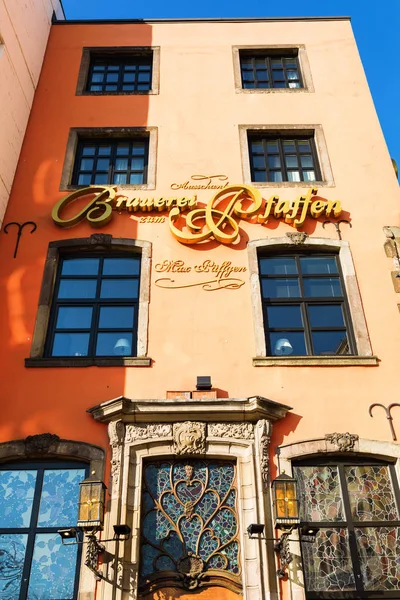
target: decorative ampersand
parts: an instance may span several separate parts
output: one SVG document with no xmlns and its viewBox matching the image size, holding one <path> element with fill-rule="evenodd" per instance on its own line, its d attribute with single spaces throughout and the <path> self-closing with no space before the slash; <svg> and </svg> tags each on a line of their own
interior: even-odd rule
<svg viewBox="0 0 400 600">
<path fill-rule="evenodd" d="M 182 231 L 176 227 L 175 223 L 181 214 L 179 208 L 173 208 L 169 214 L 169 223 L 172 234 L 180 242 L 186 244 L 195 244 L 206 240 L 212 237 L 220 243 L 229 244 L 233 243 L 239 235 L 239 226 L 232 215 L 245 219 L 255 214 L 260 208 L 262 204 L 262 197 L 258 189 L 245 185 L 232 185 L 216 193 L 205 208 L 195 209 L 188 213 L 186 217 L 186 223 L 189 233 Z M 232 194 L 234 194 L 224 209 L 219 211 L 216 207 L 220 201 L 225 200 Z M 252 200 L 252 205 L 247 209 L 243 208 L 241 202 L 245 200 Z M 200 220 L 204 221 L 201 225 L 195 224 Z"/>
</svg>

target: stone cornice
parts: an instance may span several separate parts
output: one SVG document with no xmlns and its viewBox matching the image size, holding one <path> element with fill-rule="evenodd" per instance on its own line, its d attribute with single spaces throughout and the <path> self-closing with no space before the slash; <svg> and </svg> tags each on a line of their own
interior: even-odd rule
<svg viewBox="0 0 400 600">
<path fill-rule="evenodd" d="M 204 421 L 243 422 L 256 422 L 262 418 L 272 422 L 284 418 L 291 407 L 260 396 L 254 396 L 247 398 L 234 398 L 170 400 L 162 399 L 131 400 L 122 396 L 102 403 L 87 410 L 95 420 L 104 423 L 116 420 L 121 420 L 126 423 L 163 422 L 172 422 L 197 419 Z"/>
</svg>

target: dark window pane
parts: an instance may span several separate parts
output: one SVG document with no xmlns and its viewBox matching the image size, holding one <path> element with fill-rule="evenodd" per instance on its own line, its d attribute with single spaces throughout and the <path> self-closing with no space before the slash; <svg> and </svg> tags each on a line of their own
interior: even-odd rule
<svg viewBox="0 0 400 600">
<path fill-rule="evenodd" d="M 304 282 L 304 291 L 306 296 L 311 297 L 335 297 L 342 296 L 342 292 L 341 285 L 339 278 L 330 277 L 332 278 L 305 278 L 303 284 Z"/>
<path fill-rule="evenodd" d="M 242 76 L 244 81 L 253 81 L 254 78 L 253 71 L 242 71 Z"/>
<path fill-rule="evenodd" d="M 96 356 L 130 356 L 132 352 L 132 334 L 125 332 L 102 333 L 102 332 L 98 334 L 96 350 Z"/>
<path fill-rule="evenodd" d="M 99 146 L 98 154 L 103 156 L 110 155 L 111 151 L 111 147 L 109 146 Z"/>
<path fill-rule="evenodd" d="M 117 145 L 117 155 L 121 156 L 125 156 L 129 154 L 129 144 L 123 144 L 121 143 Z"/>
<path fill-rule="evenodd" d="M 37 475 L 37 470 L 5 470 L 0 472 L 0 528 L 16 528 L 29 527 L 31 518 L 32 507 Z M 1 591 L 1 576 L 0 579 L 0 598 L 2 598 Z"/>
<path fill-rule="evenodd" d="M 109 65 L 108 68 L 109 71 L 118 71 L 120 67 L 118 66 L 120 65 Z"/>
<path fill-rule="evenodd" d="M 79 483 L 85 479 L 85 469 L 60 469 L 58 470 L 46 469 L 44 475 L 38 520 L 38 527 L 67 527 L 76 524 L 78 515 L 78 507 Z"/>
<path fill-rule="evenodd" d="M 266 70 L 257 70 L 256 75 L 257 73 L 257 80 L 261 82 L 269 81 L 268 80 L 268 74 Z"/>
<path fill-rule="evenodd" d="M 23 568 L 25 558 L 25 554 L 28 536 L 25 534 L 0 534 L 0 554 L 3 563 L 1 567 L 2 575 L 0 578 L 0 598 L 7 600 L 17 600 L 20 596 L 20 587 L 22 582 Z"/>
<path fill-rule="evenodd" d="M 296 142 L 287 140 L 288 141 L 283 141 L 283 148 L 285 153 L 294 153 L 296 152 L 296 148 L 295 143 Z"/>
<path fill-rule="evenodd" d="M 78 307 L 72 306 L 70 307 L 60 307 L 57 316 L 56 328 L 60 329 L 90 329 L 92 320 L 92 307 Z"/>
<path fill-rule="evenodd" d="M 256 153 L 261 154 L 263 153 L 263 145 L 261 141 L 252 141 L 251 143 L 251 147 L 252 153 Z"/>
<path fill-rule="evenodd" d="M 301 269 L 304 274 L 337 274 L 338 272 L 337 265 L 335 257 L 301 257 L 300 259 Z"/>
<path fill-rule="evenodd" d="M 284 75 L 283 70 L 275 70 L 275 68 L 272 72 L 272 74 L 274 82 L 280 81 L 284 81 Z"/>
<path fill-rule="evenodd" d="M 93 92 L 102 91 L 102 86 L 100 85 L 91 85 L 90 87 L 90 91 L 95 91 Z"/>
<path fill-rule="evenodd" d="M 396 597 L 398 597 L 400 589 L 399 567 L 400 545 L 400 529 L 396 527 L 365 527 L 361 528 L 355 527 L 355 534 L 357 541 L 358 554 L 361 564 L 361 571 L 363 582 L 365 589 L 369 591 L 376 590 L 381 590 L 381 594 L 385 597 L 383 590 L 393 591 L 397 590 Z"/>
<path fill-rule="evenodd" d="M 51 356 L 87 356 L 88 352 L 89 337 L 89 333 L 56 333 L 54 339 L 53 347 Z"/>
<path fill-rule="evenodd" d="M 146 84 L 139 83 L 137 86 L 138 91 L 144 91 L 148 90 L 149 86 L 150 85 Z"/>
<path fill-rule="evenodd" d="M 269 177 L 269 181 L 274 182 L 282 182 L 282 173 L 279 171 L 270 171 Z"/>
<path fill-rule="evenodd" d="M 310 144 L 308 141 L 298 141 L 297 145 L 300 153 L 311 153 L 311 149 Z"/>
<path fill-rule="evenodd" d="M 83 146 L 82 153 L 85 156 L 94 156 L 95 152 L 95 148 L 92 146 Z"/>
<path fill-rule="evenodd" d="M 343 316 L 342 309 L 341 305 L 308 305 L 308 309 L 311 327 L 344 327 L 344 321 Z"/>
<path fill-rule="evenodd" d="M 130 175 L 130 184 L 135 185 L 140 185 L 144 183 L 144 178 L 143 174 L 139 173 L 135 173 Z"/>
<path fill-rule="evenodd" d="M 134 84 L 124 84 L 122 87 L 123 90 L 126 91 L 133 91 L 134 89 Z"/>
<path fill-rule="evenodd" d="M 336 355 L 349 354 L 349 349 L 346 332 L 328 331 L 323 332 L 319 331 L 314 331 L 312 334 L 314 349 L 314 354 L 319 355 Z"/>
<path fill-rule="evenodd" d="M 268 275 L 278 275 L 297 274 L 297 268 L 295 259 L 291 257 L 281 257 L 277 258 L 260 258 L 260 270 L 261 274 Z"/>
<path fill-rule="evenodd" d="M 107 184 L 108 182 L 108 173 L 99 173 L 95 175 L 94 182 L 96 184 Z"/>
<path fill-rule="evenodd" d="M 100 314 L 99 327 L 102 328 L 133 328 L 134 306 L 107 306 L 100 308 Z"/>
<path fill-rule="evenodd" d="M 140 268 L 140 258 L 105 258 L 103 265 L 103 275 L 138 275 Z"/>
<path fill-rule="evenodd" d="M 94 161 L 93 159 L 85 158 L 84 158 L 81 160 L 80 167 L 81 170 L 87 170 L 91 171 L 93 169 Z"/>
<path fill-rule="evenodd" d="M 144 155 L 145 153 L 145 147 L 143 143 L 139 144 L 133 144 L 132 147 L 132 155 L 136 156 L 139 155 Z"/>
<path fill-rule="evenodd" d="M 263 279 L 262 282 L 263 298 L 280 298 L 299 297 L 300 293 L 299 284 L 297 279 L 285 279 L 276 278 L 272 279 Z"/>
<path fill-rule="evenodd" d="M 301 166 L 304 168 L 309 167 L 313 168 L 313 161 L 311 156 L 305 155 L 303 156 L 301 156 Z"/>
<path fill-rule="evenodd" d="M 298 161 L 297 156 L 287 155 L 289 156 L 285 156 L 285 162 L 287 167 L 290 168 L 298 168 Z"/>
<path fill-rule="evenodd" d="M 267 141 L 266 145 L 268 154 L 269 153 L 279 153 L 278 141 Z"/>
<path fill-rule="evenodd" d="M 36 536 L 28 590 L 28 600 L 72 599 L 74 595 L 74 591 L 77 551 L 77 546 L 70 547 L 62 545 L 60 537 L 58 533 L 37 534 Z"/>
<path fill-rule="evenodd" d="M 114 83 L 118 81 L 118 73 L 108 73 L 106 77 L 106 81 L 109 83 Z"/>
<path fill-rule="evenodd" d="M 256 155 L 254 156 L 253 157 L 253 167 L 256 169 L 265 169 L 266 165 L 265 164 L 265 159 L 263 155 L 260 156 Z"/>
<path fill-rule="evenodd" d="M 253 181 L 256 182 L 263 182 L 267 181 L 266 175 L 266 171 L 256 171 L 254 172 Z"/>
<path fill-rule="evenodd" d="M 275 356 L 291 355 L 298 356 L 302 356 L 307 354 L 305 345 L 304 334 L 303 332 L 294 332 L 287 331 L 283 332 L 273 332 L 269 334 L 271 350 L 271 354 Z"/>
<path fill-rule="evenodd" d="M 71 299 L 90 298 L 94 298 L 96 294 L 96 287 L 97 283 L 96 280 L 75 280 L 61 280 L 58 295 L 58 299 Z"/>
<path fill-rule="evenodd" d="M 286 87 L 286 83 L 283 81 L 275 81 L 273 85 L 274 88 L 284 88 Z"/>
<path fill-rule="evenodd" d="M 115 162 L 115 170 L 127 170 L 128 168 L 128 159 L 126 158 L 117 158 Z"/>
<path fill-rule="evenodd" d="M 75 258 L 73 259 L 64 259 L 61 274 L 64 275 L 97 275 L 99 266 L 99 258 Z"/>
<path fill-rule="evenodd" d="M 139 71 L 150 71 L 151 66 L 149 65 L 151 64 L 142 64 L 144 65 L 139 65 L 138 67 Z"/>
<path fill-rule="evenodd" d="M 97 162 L 96 169 L 99 170 L 109 170 L 110 160 L 105 158 L 103 159 L 98 159 Z"/>
<path fill-rule="evenodd" d="M 346 477 L 352 516 L 357 521 L 390 521 L 397 520 L 399 516 L 393 491 L 389 469 L 387 465 L 380 465 L 372 466 L 361 465 L 357 466 L 348 466 L 344 468 Z"/>
<path fill-rule="evenodd" d="M 143 170 L 144 168 L 144 158 L 136 158 L 131 160 L 131 169 L 134 170 Z"/>
<path fill-rule="evenodd" d="M 101 287 L 100 298 L 124 298 L 129 299 L 138 297 L 138 287 L 139 283 L 137 279 L 108 279 L 102 281 Z"/>
<path fill-rule="evenodd" d="M 282 305 L 278 306 L 272 305 L 274 306 L 267 306 L 268 327 L 273 328 L 290 328 L 303 327 L 300 305 Z"/>
<path fill-rule="evenodd" d="M 274 156 L 275 155 L 269 155 L 268 158 L 268 164 L 269 168 L 276 168 L 280 169 L 281 165 L 281 161 L 279 156 L 278 155 Z"/>
<path fill-rule="evenodd" d="M 138 77 L 138 81 L 141 82 L 150 82 L 150 73 L 148 72 L 141 72 L 143 73 L 139 73 Z"/>
<path fill-rule="evenodd" d="M 78 185 L 90 185 L 91 183 L 91 175 L 89 174 L 80 174 L 78 178 Z"/>
<path fill-rule="evenodd" d="M 123 80 L 123 81 L 127 83 L 130 82 L 134 82 L 136 77 L 136 74 L 134 73 L 124 73 Z"/>
</svg>

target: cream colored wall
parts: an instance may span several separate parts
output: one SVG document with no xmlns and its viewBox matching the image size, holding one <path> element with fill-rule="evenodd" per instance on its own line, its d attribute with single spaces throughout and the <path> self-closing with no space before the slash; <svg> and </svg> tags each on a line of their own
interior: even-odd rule
<svg viewBox="0 0 400 600">
<path fill-rule="evenodd" d="M 43 60 L 50 28 L 53 10 L 59 20 L 64 18 L 60 0 L 29 0 L 22 2 L 15 0 L 0 0 L 0 132 L 0 226 L 3 219 L 15 172 Z"/>
</svg>

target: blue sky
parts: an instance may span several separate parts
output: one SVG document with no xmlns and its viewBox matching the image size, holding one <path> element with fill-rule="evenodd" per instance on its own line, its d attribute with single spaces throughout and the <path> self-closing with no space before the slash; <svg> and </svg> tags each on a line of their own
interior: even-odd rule
<svg viewBox="0 0 400 600">
<path fill-rule="evenodd" d="M 249 0 L 245 3 L 233 0 L 202 0 L 200 4 L 178 1 L 173 3 L 157 0 L 134 3 L 127 0 L 63 0 L 64 9 L 68 19 L 109 19 L 211 17 L 250 17 L 351 15 L 352 25 L 377 111 L 391 156 L 400 164 L 400 95 L 399 54 L 397 40 L 400 29 L 400 0 L 302 0 L 302 2 L 292 0 L 269 2 L 265 0 Z"/>
</svg>

